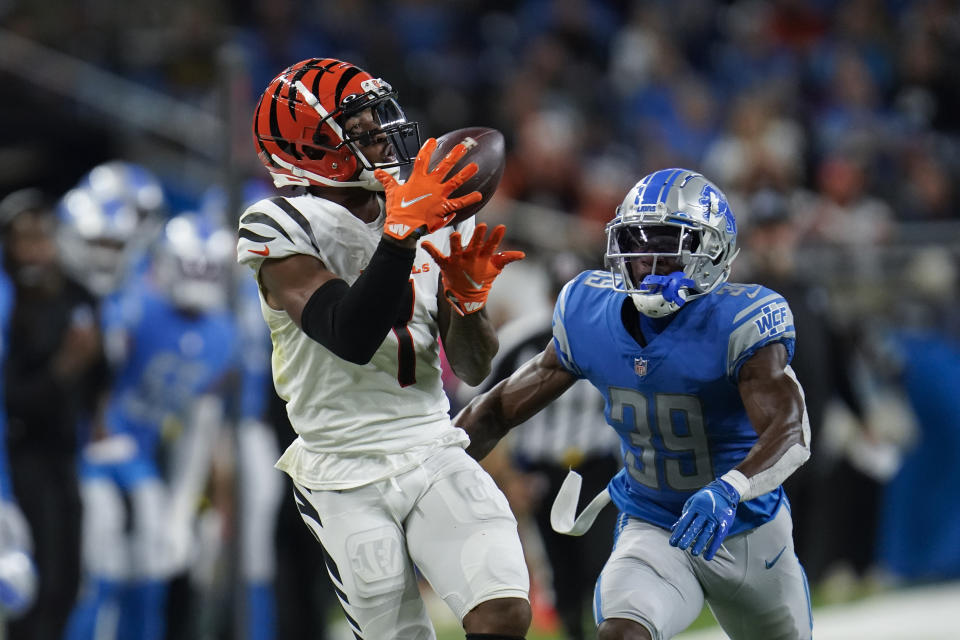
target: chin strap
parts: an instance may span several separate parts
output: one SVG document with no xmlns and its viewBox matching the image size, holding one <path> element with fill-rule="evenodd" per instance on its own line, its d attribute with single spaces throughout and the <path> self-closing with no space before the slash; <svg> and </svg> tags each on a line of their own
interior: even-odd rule
<svg viewBox="0 0 960 640">
<path fill-rule="evenodd" d="M 291 186 L 310 186 L 314 184 L 336 187 L 360 187 L 372 191 L 383 191 L 383 185 L 374 176 L 374 172 L 366 169 L 361 169 L 357 180 L 351 181 L 336 181 L 303 169 L 285 161 L 274 153 L 271 157 L 276 164 L 290 172 L 293 176 L 277 172 L 269 172 L 276 187 Z M 400 172 L 400 166 L 382 169 L 398 180 Z"/>
<path fill-rule="evenodd" d="M 571 469 L 562 484 L 554 500 L 550 514 L 550 521 L 552 529 L 557 533 L 574 536 L 580 536 L 587 532 L 602 509 L 612 500 L 607 488 L 605 488 L 593 498 L 580 515 L 576 514 L 582 483 L 582 477 L 575 471 Z"/>
</svg>

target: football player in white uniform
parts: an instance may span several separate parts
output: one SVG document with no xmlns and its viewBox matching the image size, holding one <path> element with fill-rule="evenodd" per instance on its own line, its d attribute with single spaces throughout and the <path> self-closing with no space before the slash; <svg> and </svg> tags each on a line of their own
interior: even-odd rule
<svg viewBox="0 0 960 640">
<path fill-rule="evenodd" d="M 459 618 L 469 640 L 523 639 L 529 625 L 528 576 L 514 518 L 502 493 L 482 468 L 465 453 L 467 434 L 452 426 L 441 381 L 440 342 L 456 375 L 472 385 L 486 377 L 498 343 L 483 308 L 490 285 L 505 265 L 524 256 L 519 252 L 497 252 L 504 230 L 500 226 L 489 234 L 471 219 L 447 228 L 458 209 L 481 200 L 478 192 L 454 200 L 447 197 L 478 170 L 472 163 L 444 183 L 443 178 L 467 150 L 460 144 L 430 173 L 427 166 L 437 143 L 430 138 L 417 155 L 410 178 L 400 185 L 395 178 L 400 166 L 411 162 L 419 146 L 418 124 L 406 121 L 389 84 L 346 62 L 312 58 L 289 67 L 267 86 L 254 115 L 254 138 L 260 158 L 278 186 L 304 186 L 303 195 L 267 198 L 249 207 L 240 218 L 238 260 L 254 269 L 260 288 L 262 312 L 272 334 L 272 376 L 298 437 L 276 464 L 292 478 L 298 510 L 323 549 L 329 574 L 354 635 L 365 639 L 430 639 L 436 637 L 418 590 L 416 567 Z"/>
</svg>

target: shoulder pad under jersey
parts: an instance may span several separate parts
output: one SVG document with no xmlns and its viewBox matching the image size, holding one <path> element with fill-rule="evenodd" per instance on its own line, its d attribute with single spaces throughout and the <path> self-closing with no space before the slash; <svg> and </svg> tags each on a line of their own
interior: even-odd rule
<svg viewBox="0 0 960 640">
<path fill-rule="evenodd" d="M 265 258 L 281 258 L 291 255 L 298 254 L 319 255 L 319 250 L 313 230 L 307 218 L 288 198 L 277 196 L 258 201 L 246 209 L 240 218 L 237 251 L 238 262 L 257 270 Z"/>
<path fill-rule="evenodd" d="M 607 290 L 612 289 L 612 277 L 609 272 L 594 270 L 583 272 L 568 282 L 564 286 L 557 298 L 554 309 L 552 323 L 553 339 L 559 360 L 566 369 L 575 375 L 582 377 L 582 373 L 576 364 L 568 331 L 568 309 L 579 304 L 579 300 L 583 295 L 584 287 L 588 287 L 598 290 Z"/>
<path fill-rule="evenodd" d="M 760 285 L 747 285 L 730 283 L 722 286 L 713 295 L 718 296 L 717 302 L 723 310 L 719 317 L 729 333 L 727 355 L 727 375 L 735 378 L 743 362 L 758 349 L 774 342 L 783 342 L 788 352 L 788 361 L 792 358 L 796 334 L 792 312 L 786 300 L 778 293 Z"/>
</svg>

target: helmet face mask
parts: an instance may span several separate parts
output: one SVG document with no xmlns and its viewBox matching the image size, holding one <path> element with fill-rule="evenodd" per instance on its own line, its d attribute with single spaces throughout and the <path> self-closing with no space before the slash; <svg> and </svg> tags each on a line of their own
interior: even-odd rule
<svg viewBox="0 0 960 640">
<path fill-rule="evenodd" d="M 372 89 L 361 95 L 354 94 L 343 99 L 340 115 L 337 119 L 342 128 L 343 144 L 351 149 L 363 168 L 369 171 L 379 168 L 384 169 L 402 166 L 413 162 L 420 147 L 419 126 L 417 122 L 408 122 L 402 109 L 396 99 L 396 94 L 385 81 L 378 80 L 388 93 L 378 94 L 376 90 Z M 383 140 L 388 143 L 388 154 L 393 157 L 393 161 L 371 162 L 362 149 L 376 144 Z M 358 123 L 351 127 L 347 126 L 352 119 L 362 120 L 361 114 L 370 109 L 371 128 L 365 129 Z"/>
<path fill-rule="evenodd" d="M 613 275 L 614 289 L 629 294 L 639 312 L 652 317 L 666 316 L 675 312 L 686 302 L 709 292 L 727 280 L 732 260 L 736 257 L 736 222 L 723 193 L 702 175 L 684 169 L 667 169 L 646 176 L 629 191 L 606 229 L 607 237 L 606 263 Z"/>
<path fill-rule="evenodd" d="M 351 64 L 333 59 L 311 59 L 293 65 L 274 79 L 263 94 L 254 114 L 253 132 L 259 158 L 273 177 L 275 185 L 357 186 L 373 190 L 382 190 L 382 185 L 372 176 L 375 169 L 399 171 L 399 167 L 413 161 L 420 146 L 418 123 L 408 122 L 396 98 L 396 93 L 387 82 L 373 77 Z M 382 150 L 370 149 L 386 142 Z"/>
</svg>

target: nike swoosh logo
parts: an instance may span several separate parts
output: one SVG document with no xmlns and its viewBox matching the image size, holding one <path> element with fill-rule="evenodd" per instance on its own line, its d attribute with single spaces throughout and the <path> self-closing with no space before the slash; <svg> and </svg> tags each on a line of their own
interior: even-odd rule
<svg viewBox="0 0 960 640">
<path fill-rule="evenodd" d="M 463 275 L 473 288 L 478 290 L 482 289 L 482 285 L 478 283 L 465 271 L 462 271 Z"/>
<path fill-rule="evenodd" d="M 784 546 L 776 556 L 771 560 L 765 561 L 765 566 L 768 570 L 772 568 L 777 562 L 785 551 L 786 547 Z"/>
<path fill-rule="evenodd" d="M 419 201 L 431 196 L 433 193 L 428 193 L 408 201 L 408 200 L 403 199 L 400 204 L 401 208 L 405 208 Z"/>
<path fill-rule="evenodd" d="M 269 246 L 265 245 L 263 250 L 248 249 L 249 252 L 266 257 L 270 255 L 270 251 Z"/>
</svg>

